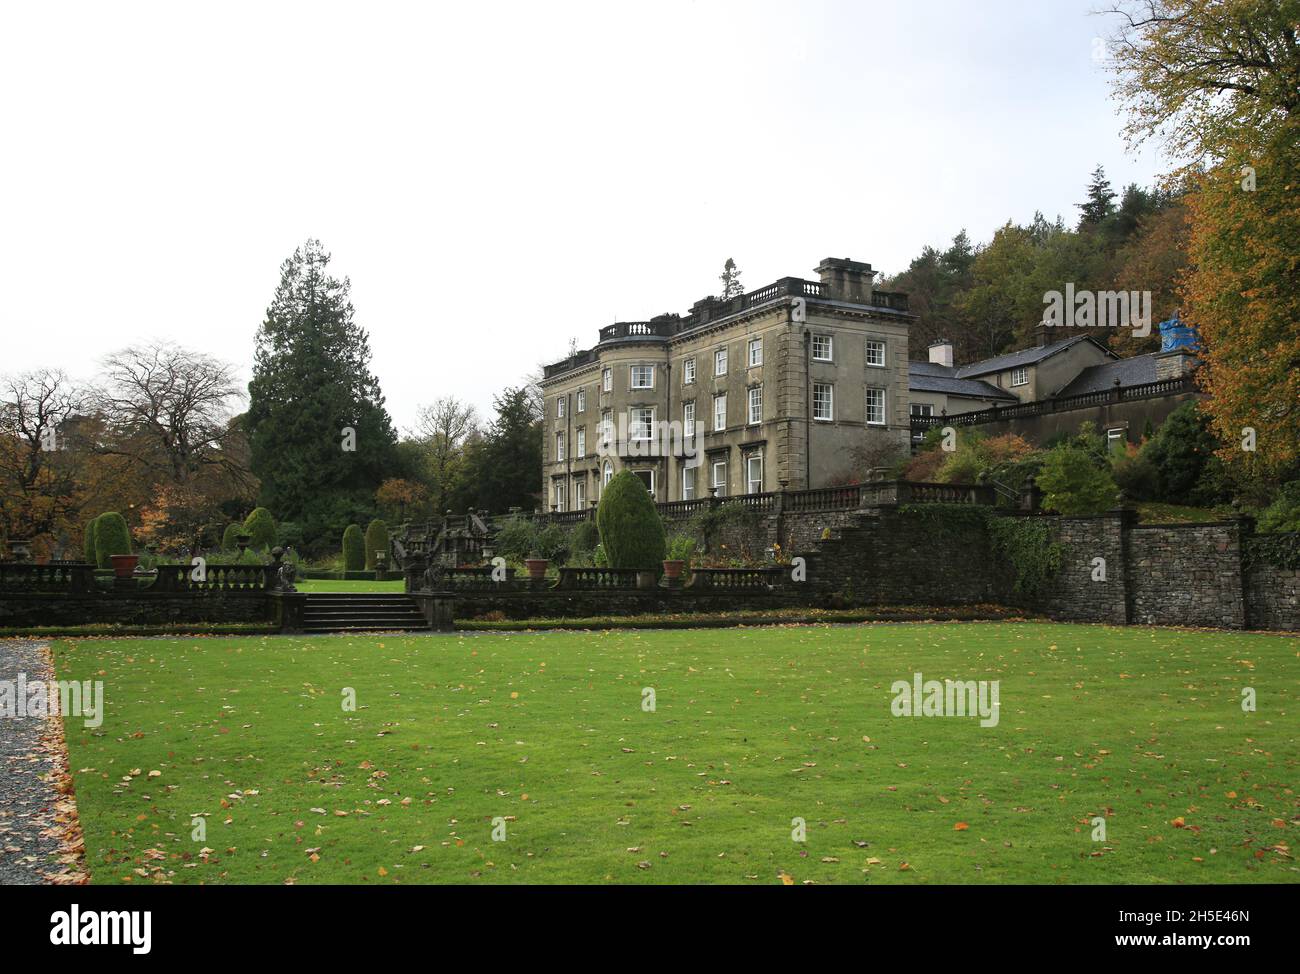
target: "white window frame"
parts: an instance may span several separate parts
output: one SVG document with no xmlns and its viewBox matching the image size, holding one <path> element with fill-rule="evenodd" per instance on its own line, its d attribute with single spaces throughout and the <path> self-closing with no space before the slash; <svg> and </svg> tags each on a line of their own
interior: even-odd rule
<svg viewBox="0 0 1300 974">
<path fill-rule="evenodd" d="M 690 358 L 683 361 L 683 385 L 687 385 L 694 384 L 696 375 L 696 359 Z"/>
<path fill-rule="evenodd" d="M 717 496 L 726 496 L 727 490 L 727 467 L 728 461 L 725 459 L 715 459 L 710 461 L 710 488 L 717 488 Z M 718 472 L 720 467 L 723 475 L 719 481 Z"/>
<path fill-rule="evenodd" d="M 865 391 L 865 420 L 867 425 L 878 426 L 887 425 L 887 395 L 885 389 L 877 387 L 867 387 Z M 875 393 L 879 393 L 879 419 L 872 419 L 873 404 L 872 400 Z"/>
<path fill-rule="evenodd" d="M 648 492 L 652 498 L 657 496 L 656 492 L 657 488 L 657 480 L 656 471 L 653 467 L 646 470 L 633 470 L 633 473 L 640 479 L 642 473 L 649 473 L 650 480 L 650 484 L 648 488 Z"/>
<path fill-rule="evenodd" d="M 726 346 L 714 350 L 714 377 L 726 375 L 728 370 L 728 351 Z"/>
<path fill-rule="evenodd" d="M 1011 371 L 1011 386 L 1014 387 L 1029 385 L 1028 368 L 1023 366 L 1015 368 Z"/>
<path fill-rule="evenodd" d="M 653 365 L 638 364 L 629 366 L 629 382 L 631 390 L 652 390 L 654 387 L 654 374 L 655 370 Z M 637 384 L 637 380 L 638 370 L 643 370 L 647 374 L 649 379 L 648 384 Z"/>
<path fill-rule="evenodd" d="M 684 438 L 692 438 L 695 434 L 695 425 L 696 403 L 692 400 L 683 404 L 683 434 Z"/>
<path fill-rule="evenodd" d="M 564 433 L 555 433 L 555 459 L 557 462 L 566 460 L 565 451 L 566 447 Z"/>
<path fill-rule="evenodd" d="M 611 446 L 613 441 L 613 426 L 612 411 L 607 409 L 602 411 L 600 425 L 600 440 L 603 445 L 607 447 Z"/>
<path fill-rule="evenodd" d="M 762 450 L 749 453 L 745 458 L 746 494 L 762 493 L 763 467 L 763 459 Z M 752 468 L 756 461 L 758 466 L 758 480 L 753 479 Z"/>
<path fill-rule="evenodd" d="M 684 465 L 682 468 L 682 500 L 691 500 L 695 498 L 696 475 L 697 467 Z"/>
<path fill-rule="evenodd" d="M 565 512 L 567 503 L 567 482 L 565 478 L 559 477 L 553 479 L 554 491 L 553 504 L 557 512 Z"/>
<path fill-rule="evenodd" d="M 654 439 L 655 423 L 655 406 L 634 406 L 629 409 L 629 440 L 637 442 L 648 442 Z M 642 414 L 648 414 L 648 420 L 641 419 Z M 645 433 L 639 436 L 638 433 Z"/>
<path fill-rule="evenodd" d="M 814 383 L 812 391 L 812 408 L 813 420 L 817 422 L 834 422 L 834 385 L 829 383 Z M 824 401 L 827 406 L 827 415 L 818 415 L 818 390 L 825 390 L 826 394 Z"/>
<path fill-rule="evenodd" d="M 720 393 L 713 396 L 713 432 L 723 432 L 727 427 L 726 423 L 727 397 L 725 393 Z"/>
<path fill-rule="evenodd" d="M 747 365 L 751 368 L 761 366 L 763 363 L 762 337 L 750 339 L 747 344 Z"/>
<path fill-rule="evenodd" d="M 579 389 L 576 395 L 576 411 L 580 413 L 585 412 L 585 406 L 586 402 L 585 389 Z"/>
<path fill-rule="evenodd" d="M 927 403 L 911 403 L 909 406 L 909 417 L 932 417 L 934 409 L 933 404 Z"/>
<path fill-rule="evenodd" d="M 833 362 L 834 358 L 834 350 L 833 335 L 827 334 L 814 334 L 812 337 L 812 357 L 813 361 L 822 362 Z M 824 355 L 818 355 L 819 343 L 824 342 Z"/>
<path fill-rule="evenodd" d="M 608 485 L 613 476 L 613 466 L 611 460 L 606 460 L 603 466 L 601 486 L 602 490 Z"/>
<path fill-rule="evenodd" d="M 750 387 L 747 391 L 747 425 L 759 425 L 762 421 L 763 399 L 763 389 L 761 385 Z"/>
<path fill-rule="evenodd" d="M 586 456 L 586 432 L 585 427 L 579 427 L 576 431 L 575 457 L 582 458 Z"/>
<path fill-rule="evenodd" d="M 563 395 L 557 397 L 556 402 L 556 414 L 557 418 L 564 418 L 565 416 L 566 403 L 567 397 Z"/>
<path fill-rule="evenodd" d="M 874 368 L 883 368 L 886 364 L 886 344 L 883 340 L 873 339 L 867 339 L 865 342 L 864 351 L 866 366 Z M 878 352 L 879 356 L 879 361 L 873 361 L 873 352 Z"/>
<path fill-rule="evenodd" d="M 575 511 L 581 511 L 586 509 L 586 504 L 585 475 L 575 480 L 574 485 L 574 496 L 575 500 L 574 507 Z"/>
<path fill-rule="evenodd" d="M 1120 427 L 1118 428 L 1108 428 L 1106 432 L 1107 446 L 1107 450 L 1113 450 L 1117 448 L 1124 448 L 1127 444 L 1127 429 Z"/>
<path fill-rule="evenodd" d="M 605 368 L 602 372 L 602 391 L 607 392 L 612 392 L 612 368 Z"/>
</svg>

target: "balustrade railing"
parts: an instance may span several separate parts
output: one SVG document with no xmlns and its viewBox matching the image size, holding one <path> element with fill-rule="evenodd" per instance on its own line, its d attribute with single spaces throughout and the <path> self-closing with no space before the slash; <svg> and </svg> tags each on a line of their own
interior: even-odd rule
<svg viewBox="0 0 1300 974">
<path fill-rule="evenodd" d="M 638 580 L 636 570 L 602 568 L 565 567 L 559 570 L 559 579 L 556 588 L 567 590 L 593 590 L 636 589 Z"/>
<path fill-rule="evenodd" d="M 59 592 L 72 594 L 90 592 L 94 587 L 95 565 L 79 563 L 41 564 L 9 562 L 0 564 L 0 592 L 23 593 Z"/>
<path fill-rule="evenodd" d="M 755 568 L 692 568 L 690 588 L 738 591 L 764 591 L 773 589 L 782 583 L 788 576 L 788 569 L 780 566 Z"/>
</svg>

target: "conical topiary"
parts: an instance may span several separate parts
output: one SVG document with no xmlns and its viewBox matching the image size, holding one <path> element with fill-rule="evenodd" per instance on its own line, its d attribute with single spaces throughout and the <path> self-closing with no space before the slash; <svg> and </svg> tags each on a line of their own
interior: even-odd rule
<svg viewBox="0 0 1300 974">
<path fill-rule="evenodd" d="M 365 562 L 365 543 L 361 528 L 356 524 L 351 524 L 344 530 L 342 542 L 342 551 L 345 571 L 359 571 L 364 570 Z"/>
<path fill-rule="evenodd" d="M 601 546 L 610 568 L 617 568 L 661 571 L 666 554 L 666 534 L 653 499 L 641 479 L 630 471 L 624 470 L 614 477 L 604 489 L 598 505 L 596 517 Z"/>
</svg>

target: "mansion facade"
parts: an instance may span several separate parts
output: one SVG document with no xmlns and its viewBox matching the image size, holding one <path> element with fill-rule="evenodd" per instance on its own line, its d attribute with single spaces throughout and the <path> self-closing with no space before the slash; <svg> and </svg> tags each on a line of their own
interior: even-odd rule
<svg viewBox="0 0 1300 974">
<path fill-rule="evenodd" d="M 547 507 L 560 511 L 587 509 L 597 501 L 603 486 L 620 470 L 631 469 L 659 502 L 826 486 L 850 471 L 852 454 L 867 444 L 905 448 L 910 438 L 907 346 L 910 315 L 905 294 L 874 289 L 871 265 L 849 259 L 827 258 L 817 267 L 819 281 L 791 278 L 728 299 L 704 298 L 685 316 L 666 314 L 646 321 L 614 323 L 601 330 L 597 345 L 545 368 L 541 385 L 545 404 L 543 470 Z"/>
</svg>

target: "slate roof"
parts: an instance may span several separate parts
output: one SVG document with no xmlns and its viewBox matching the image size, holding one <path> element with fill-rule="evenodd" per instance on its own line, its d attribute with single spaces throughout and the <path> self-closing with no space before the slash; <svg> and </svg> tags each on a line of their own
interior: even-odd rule
<svg viewBox="0 0 1300 974">
<path fill-rule="evenodd" d="M 1004 400 L 1013 402 L 1017 401 L 1015 396 L 987 382 L 976 379 L 961 379 L 956 376 L 957 369 L 928 362 L 909 362 L 909 390 L 914 391 L 941 393 L 972 398 Z"/>
<path fill-rule="evenodd" d="M 1060 397 L 1108 390 L 1114 387 L 1114 380 L 1118 378 L 1122 388 L 1156 381 L 1156 365 L 1154 353 L 1150 353 L 1087 367 L 1059 392 Z"/>
<path fill-rule="evenodd" d="M 997 356 L 957 368 L 956 373 L 957 378 L 972 378 L 1017 367 L 1035 364 L 1066 350 L 1081 342 L 1091 341 L 1108 354 L 1114 357 L 1112 353 L 1087 335 L 1077 335 L 1042 347 L 1037 346 Z"/>
</svg>

